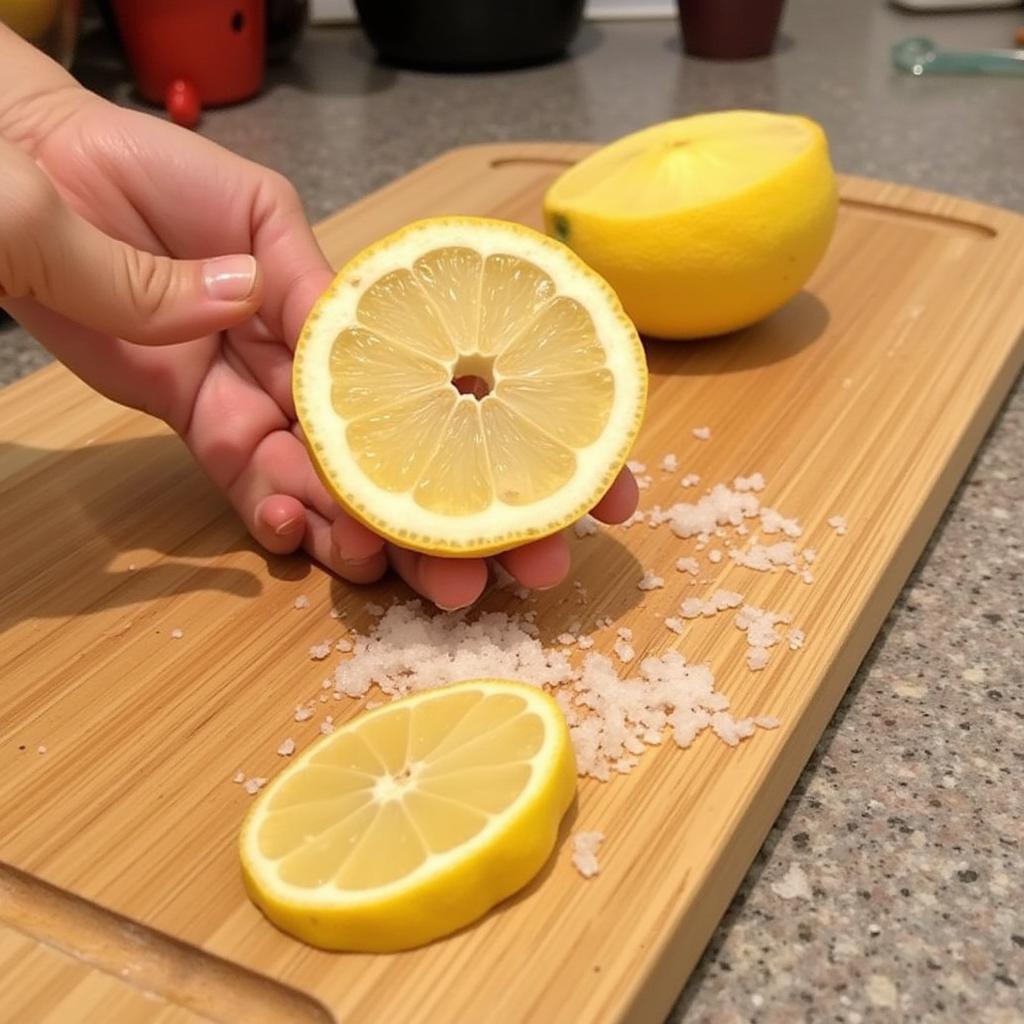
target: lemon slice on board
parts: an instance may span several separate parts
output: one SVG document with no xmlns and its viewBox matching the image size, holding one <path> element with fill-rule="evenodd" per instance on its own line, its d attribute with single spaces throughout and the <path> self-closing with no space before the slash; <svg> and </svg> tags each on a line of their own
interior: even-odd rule
<svg viewBox="0 0 1024 1024">
<path fill-rule="evenodd" d="M 749 325 L 777 309 L 798 292 L 822 258 L 832 234 L 837 213 L 837 188 L 824 132 L 818 124 L 801 116 L 738 110 L 697 115 L 652 126 L 603 147 L 558 177 L 545 196 L 546 227 L 607 279 L 641 332 L 662 338 L 690 338 L 718 334 Z"/>
<path fill-rule="evenodd" d="M 626 460 L 643 416 L 647 384 L 645 357 L 636 332 L 609 286 L 563 245 L 525 227 L 496 220 L 454 217 L 419 221 L 369 247 L 344 267 L 312 310 L 297 345 L 292 385 L 298 416 L 319 475 L 340 504 L 375 531 L 400 545 L 433 554 L 471 556 L 491 554 L 552 533 L 575 521 L 601 498 Z"/>
<path fill-rule="evenodd" d="M 560 822 L 575 793 L 576 768 L 567 725 L 555 701 L 541 689 L 508 680 L 477 680 L 425 691 L 362 714 L 308 748 L 259 795 L 244 824 L 239 841 L 243 873 L 250 896 L 272 922 L 299 939 L 326 949 L 390 953 L 423 944 L 466 926 L 525 885 L 537 874 L 554 849 Z"/>
</svg>

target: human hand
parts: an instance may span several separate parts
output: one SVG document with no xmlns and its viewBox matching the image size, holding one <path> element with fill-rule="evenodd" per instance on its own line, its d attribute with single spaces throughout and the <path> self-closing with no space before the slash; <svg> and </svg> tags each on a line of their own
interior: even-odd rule
<svg viewBox="0 0 1024 1024">
<path fill-rule="evenodd" d="M 20 66 L 19 82 L 29 83 L 28 99 L 11 102 L 9 89 L 0 90 L 0 303 L 75 373 L 105 396 L 162 418 L 182 437 L 205 472 L 221 488 L 258 542 L 279 555 L 302 549 L 352 583 L 373 582 L 391 565 L 413 588 L 443 608 L 463 607 L 477 599 L 487 583 L 487 565 L 482 559 L 448 559 L 421 555 L 386 543 L 339 508 L 318 480 L 298 430 L 291 393 L 292 348 L 311 305 L 333 278 L 306 222 L 297 194 L 283 177 L 154 117 L 116 107 L 80 88 L 55 65 L 0 30 L 0 65 Z M 568 545 L 560 534 L 496 556 L 524 587 L 555 586 L 569 571 Z M 625 469 L 593 513 L 609 523 L 627 518 L 636 506 L 638 490 Z"/>
</svg>

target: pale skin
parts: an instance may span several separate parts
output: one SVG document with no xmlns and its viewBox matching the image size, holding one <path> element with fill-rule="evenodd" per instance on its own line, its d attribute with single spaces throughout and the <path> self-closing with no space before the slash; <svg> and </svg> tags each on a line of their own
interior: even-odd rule
<svg viewBox="0 0 1024 1024">
<path fill-rule="evenodd" d="M 392 568 L 416 591 L 445 610 L 466 607 L 480 597 L 489 572 L 484 559 L 449 559 L 418 554 L 387 542 L 338 508 L 316 476 L 298 430 L 290 387 L 292 350 L 309 309 L 334 276 L 309 229 L 297 193 L 282 176 L 154 116 L 120 108 L 78 86 L 64 70 L 0 25 L 0 304 L 85 383 L 113 400 L 158 417 L 178 433 L 202 469 L 224 493 L 258 543 L 276 555 L 301 550 L 352 584 L 373 582 Z M 496 558 L 524 587 L 544 590 L 560 583 L 570 571 L 569 546 L 561 533 L 503 553 Z M 639 491 L 625 468 L 593 510 L 595 517 L 609 523 L 624 521 L 636 508 Z"/>
</svg>

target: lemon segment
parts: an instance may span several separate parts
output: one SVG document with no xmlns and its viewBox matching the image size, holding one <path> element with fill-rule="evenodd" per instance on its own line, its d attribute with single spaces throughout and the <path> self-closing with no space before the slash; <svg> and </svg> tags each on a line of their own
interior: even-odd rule
<svg viewBox="0 0 1024 1024">
<path fill-rule="evenodd" d="M 519 225 L 477 218 L 453 217 L 417 222 L 366 250 L 344 267 L 311 312 L 297 345 L 292 383 L 297 412 L 316 469 L 333 495 L 351 514 L 388 539 L 422 552 L 453 556 L 485 556 L 555 532 L 579 518 L 600 499 L 624 464 L 642 419 L 647 387 L 646 365 L 639 337 L 608 285 L 561 244 Z"/>
<path fill-rule="evenodd" d="M 477 680 L 424 692 L 361 715 L 308 749 L 263 791 L 246 818 L 239 841 L 243 875 L 250 896 L 271 921 L 294 936 L 324 949 L 388 952 L 415 947 L 460 929 L 525 885 L 536 875 L 554 849 L 560 821 L 574 797 L 576 770 L 567 725 L 555 701 L 539 688 L 504 680 Z"/>
<path fill-rule="evenodd" d="M 749 325 L 782 306 L 799 291 L 822 258 L 833 231 L 838 203 L 836 182 L 823 129 L 808 118 L 755 111 L 726 111 L 678 119 L 647 128 L 603 147 L 561 175 L 544 196 L 547 231 L 567 244 L 612 285 L 639 331 L 659 338 L 694 338 L 719 334 Z"/>
</svg>

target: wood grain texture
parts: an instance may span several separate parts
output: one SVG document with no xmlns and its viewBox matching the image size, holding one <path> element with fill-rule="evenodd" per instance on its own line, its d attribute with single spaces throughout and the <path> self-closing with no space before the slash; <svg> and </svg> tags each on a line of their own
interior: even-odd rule
<svg viewBox="0 0 1024 1024">
<path fill-rule="evenodd" d="M 0 394 L 0 496 L 7 526 L 5 558 L 0 565 L 0 859 L 157 930 L 313 995 L 341 1021 L 658 1021 L 681 987 L 931 532 L 1022 363 L 1024 217 L 895 185 L 846 178 L 837 236 L 806 291 L 765 323 L 732 337 L 689 345 L 649 343 L 652 384 L 648 416 L 635 453 L 654 478 L 643 505 L 696 497 L 655 466 L 668 451 L 707 485 L 759 470 L 768 479 L 764 502 L 802 520 L 805 544 L 818 550 L 814 582 L 705 562 L 707 583 L 693 586 L 670 566 L 694 547 L 662 529 L 613 529 L 574 544 L 575 574 L 589 594 L 582 609 L 569 582 L 535 601 L 544 637 L 555 637 L 573 619 L 607 614 L 633 629 L 638 653 L 678 645 L 692 661 L 708 660 L 737 713 L 778 715 L 784 725 L 731 750 L 707 734 L 685 752 L 668 745 L 646 755 L 633 775 L 606 785 L 584 782 L 568 826 L 607 833 L 598 878 L 585 883 L 573 872 L 565 843 L 536 884 L 471 929 L 420 951 L 390 957 L 338 956 L 307 949 L 271 928 L 244 897 L 234 843 L 250 798 L 229 780 L 237 770 L 268 777 L 282 765 L 275 748 L 288 735 L 302 747 L 316 735 L 317 720 L 297 725 L 291 709 L 317 692 L 326 667 L 307 658 L 309 645 L 340 635 L 327 610 L 337 603 L 356 627 L 368 624 L 363 603 L 408 594 L 394 581 L 354 592 L 300 561 L 261 555 L 165 428 L 99 399 L 61 369 L 49 369 Z M 539 226 L 541 192 L 586 147 L 541 144 L 480 147 L 451 153 L 323 223 L 319 238 L 335 264 L 411 218 L 442 213 L 490 214 Z M 778 651 L 760 674 L 745 669 L 743 637 L 726 615 L 693 623 L 679 642 L 652 616 L 719 585 L 740 591 L 753 604 L 790 612 L 809 638 L 804 651 Z M 635 584 L 648 566 L 666 577 L 666 589 L 643 595 Z M 841 538 L 825 524 L 833 513 L 847 517 L 850 532 Z M 332 700 L 322 711 L 341 718 L 355 707 Z M 495 593 L 487 607 L 517 606 L 505 593 Z M 712 439 L 697 442 L 689 431 L 710 425 Z M 613 630 L 595 634 L 606 650 Z"/>
<path fill-rule="evenodd" d="M 115 1021 L 119 1024 L 209 1024 L 209 1019 L 156 997 L 10 928 L 0 925 L 0 1020 L 8 1024 L 68 1024 L 93 1020 Z"/>
</svg>

